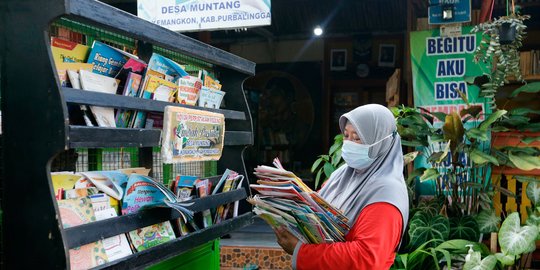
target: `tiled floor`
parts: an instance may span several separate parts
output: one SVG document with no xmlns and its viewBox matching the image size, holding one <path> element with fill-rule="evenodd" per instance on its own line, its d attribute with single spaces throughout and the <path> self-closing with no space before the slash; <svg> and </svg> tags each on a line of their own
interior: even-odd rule
<svg viewBox="0 0 540 270">
<path fill-rule="evenodd" d="M 230 238 L 225 238 L 220 240 L 221 250 L 220 249 L 221 263 L 221 270 L 231 270 L 244 269 L 245 266 L 258 266 L 258 269 L 264 270 L 291 269 L 291 256 L 285 253 L 277 243 L 275 235 L 270 227 L 262 220 L 256 218 L 255 223 L 230 234 Z"/>
</svg>

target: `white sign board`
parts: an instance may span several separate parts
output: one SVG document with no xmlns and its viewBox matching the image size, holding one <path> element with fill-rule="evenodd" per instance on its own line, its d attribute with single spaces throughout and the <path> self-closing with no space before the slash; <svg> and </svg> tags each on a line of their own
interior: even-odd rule
<svg viewBox="0 0 540 270">
<path fill-rule="evenodd" d="M 243 28 L 267 25 L 271 25 L 271 0 L 137 0 L 137 13 L 139 17 L 173 31 L 196 31 L 214 29 L 220 29 Z"/>
</svg>

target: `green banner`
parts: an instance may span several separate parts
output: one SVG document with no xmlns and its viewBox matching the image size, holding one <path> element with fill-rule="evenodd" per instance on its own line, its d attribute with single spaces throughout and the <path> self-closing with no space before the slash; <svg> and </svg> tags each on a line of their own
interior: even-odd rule
<svg viewBox="0 0 540 270">
<path fill-rule="evenodd" d="M 441 37 L 439 29 L 425 31 L 411 32 L 410 42 L 412 69 L 414 101 L 415 107 L 421 107 L 431 112 L 442 112 L 449 114 L 455 111 L 459 112 L 470 105 L 482 105 L 482 116 L 476 121 L 470 120 L 463 127 L 467 129 L 478 125 L 478 122 L 484 120 L 483 114 L 489 114 L 490 110 L 484 98 L 479 97 L 480 89 L 476 86 L 467 84 L 466 79 L 484 74 L 479 66 L 473 62 L 473 54 L 481 39 L 481 34 L 470 34 L 471 27 L 463 27 L 461 35 Z M 433 194 L 433 183 L 428 181 L 420 184 L 420 194 Z M 426 161 L 425 157 L 419 157 L 415 162 L 415 167 L 430 167 Z M 434 127 L 441 127 L 443 123 L 435 118 Z M 440 145 L 433 145 L 431 151 L 440 151 Z M 437 169 L 444 175 L 444 163 L 442 167 Z M 466 165 L 468 157 L 461 157 Z"/>
</svg>

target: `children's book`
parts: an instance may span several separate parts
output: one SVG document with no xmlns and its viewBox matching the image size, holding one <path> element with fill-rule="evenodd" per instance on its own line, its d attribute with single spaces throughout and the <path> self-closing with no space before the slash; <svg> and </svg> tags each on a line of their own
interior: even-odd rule
<svg viewBox="0 0 540 270">
<path fill-rule="evenodd" d="M 203 72 L 204 76 L 204 86 L 217 90 L 221 90 L 222 85 L 221 84 L 220 85 L 218 80 L 216 80 L 209 75 L 206 71 Z"/>
<path fill-rule="evenodd" d="M 196 105 L 198 97 L 199 91 L 201 90 L 202 84 L 201 80 L 199 78 L 192 76 L 186 76 L 178 79 L 178 87 L 177 102 L 183 104 L 192 105 Z"/>
<path fill-rule="evenodd" d="M 203 85 L 199 93 L 198 104 L 199 107 L 213 108 L 218 109 L 220 108 L 221 102 L 225 94 L 225 92 L 220 90 L 215 90 L 211 88 L 204 86 Z"/>
<path fill-rule="evenodd" d="M 142 76 L 136 73 L 130 72 L 127 78 L 127 82 L 125 84 L 123 92 L 121 94 L 125 96 L 137 97 L 141 82 Z M 129 110 L 119 109 L 116 113 L 116 127 L 128 128 L 131 118 L 134 116 L 135 112 L 134 110 Z"/>
<path fill-rule="evenodd" d="M 156 53 L 153 53 L 149 61 L 148 65 L 148 69 L 158 72 L 165 75 L 171 79 L 165 78 L 169 80 L 176 83 L 179 78 L 184 77 L 189 75 L 179 64 L 170 59 Z"/>
<path fill-rule="evenodd" d="M 75 186 L 75 184 L 82 176 L 73 172 L 52 172 L 51 174 L 51 178 L 54 192 L 55 192 L 56 199 L 59 200 L 64 199 L 64 191 L 67 190 L 73 189 Z"/>
<path fill-rule="evenodd" d="M 86 90 L 104 93 L 115 94 L 117 89 L 118 85 L 117 81 L 113 78 L 86 71 L 87 70 L 80 70 L 79 72 L 81 85 L 84 90 Z M 114 109 L 112 108 L 93 106 L 89 106 L 97 122 L 100 127 L 116 127 L 115 119 L 114 114 Z"/>
<path fill-rule="evenodd" d="M 122 185 L 116 181 L 114 181 L 108 176 L 103 172 L 82 172 L 81 174 L 93 183 L 97 189 L 114 198 L 118 200 L 122 199 L 123 192 L 123 188 L 119 185 Z"/>
<path fill-rule="evenodd" d="M 167 221 L 157 224 L 156 224 L 135 230 L 128 233 L 132 243 L 137 251 L 139 252 L 159 245 L 175 239 L 176 237 L 169 221 Z"/>
<path fill-rule="evenodd" d="M 87 188 L 71 189 L 65 190 L 64 198 L 67 199 L 72 199 L 90 196 L 90 195 L 97 194 L 98 192 L 97 188 L 93 187 L 89 187 Z"/>
<path fill-rule="evenodd" d="M 58 203 L 59 212 L 61 221 L 64 228 L 72 227 L 92 222 L 96 220 L 90 199 L 86 198 L 78 198 L 76 199 L 60 200 Z M 96 241 L 96 242 L 84 245 L 80 247 L 69 250 L 70 262 L 70 269 L 87 269 L 95 267 L 108 262 L 108 258 L 105 249 L 103 248 L 102 241 Z"/>
<path fill-rule="evenodd" d="M 115 236 L 104 239 L 102 241 L 103 246 L 110 262 L 128 256 L 132 254 L 132 249 L 131 251 L 130 245 L 127 239 L 126 234 L 121 234 L 116 236 Z M 113 208 L 107 208 L 96 211 L 94 207 L 95 212 L 96 220 L 103 220 L 115 217 L 118 215 Z"/>
<path fill-rule="evenodd" d="M 147 66 L 147 64 L 141 60 L 140 59 L 130 58 L 124 65 L 115 77 L 115 78 L 119 80 L 119 86 L 117 94 L 123 95 L 127 95 L 123 93 L 125 93 L 126 86 L 129 82 L 129 78 L 130 74 L 137 74 L 142 76 Z"/>
<path fill-rule="evenodd" d="M 207 196 L 210 194 L 211 184 L 208 179 L 204 179 L 206 180 L 198 180 L 195 182 L 196 190 L 197 188 L 197 193 L 201 199 L 202 198 Z M 208 209 L 202 211 L 203 219 L 203 226 L 206 228 L 212 225 L 212 220 L 211 211 Z"/>
<path fill-rule="evenodd" d="M 110 77 L 115 77 L 127 61 L 129 58 L 136 57 L 120 50 L 98 41 L 94 41 L 92 45 L 92 49 L 88 58 L 87 62 L 93 64 L 93 72 L 102 75 Z"/>
<path fill-rule="evenodd" d="M 87 46 L 63 39 L 52 37 L 51 40 L 51 49 L 53 58 L 56 64 L 66 62 L 78 62 L 85 63 L 88 55 L 88 53 L 90 48 Z"/>
<path fill-rule="evenodd" d="M 142 98 L 170 102 L 174 101 L 174 96 L 177 90 L 177 86 L 173 83 L 155 76 L 147 75 L 145 83 L 143 89 L 141 89 L 142 94 L 141 95 Z M 151 114 L 142 111 L 138 111 L 136 117 L 133 128 L 141 128 L 160 127 L 156 124 L 159 123 L 163 126 L 163 117 L 161 113 L 157 114 L 153 113 L 152 122 L 148 124 L 147 121 L 147 115 Z"/>
</svg>

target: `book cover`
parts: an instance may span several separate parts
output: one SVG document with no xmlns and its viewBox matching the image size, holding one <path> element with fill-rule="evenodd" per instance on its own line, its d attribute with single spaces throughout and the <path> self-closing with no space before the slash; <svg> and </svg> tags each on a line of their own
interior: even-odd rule
<svg viewBox="0 0 540 270">
<path fill-rule="evenodd" d="M 209 88 L 217 90 L 221 90 L 222 85 L 218 83 L 220 82 L 218 81 L 213 78 L 205 71 L 203 72 L 204 76 L 204 86 L 209 87 Z"/>
<path fill-rule="evenodd" d="M 130 57 L 127 53 L 98 41 L 93 41 L 92 48 L 89 56 L 87 62 L 93 64 L 93 72 L 102 75 L 110 77 L 115 77 L 120 70 Z"/>
<path fill-rule="evenodd" d="M 51 40 L 51 50 L 53 58 L 56 64 L 66 62 L 79 62 L 84 63 L 87 59 L 88 53 L 90 49 L 88 46 L 77 43 L 63 39 L 52 37 Z"/>
<path fill-rule="evenodd" d="M 103 172 L 82 172 L 81 174 L 89 180 L 97 189 L 114 198 L 121 201 L 123 194 L 123 189 L 120 185 L 122 184 L 116 182 L 118 181 L 114 181 L 108 176 Z"/>
<path fill-rule="evenodd" d="M 104 239 L 102 241 L 103 246 L 108 257 L 109 261 L 113 261 L 131 255 L 132 251 L 129 243 L 127 239 L 126 234 L 122 234 Z M 95 212 L 96 220 L 103 220 L 115 217 L 118 215 L 113 208 L 106 208 L 98 210 L 94 208 Z"/>
<path fill-rule="evenodd" d="M 125 96 L 137 97 L 141 82 L 142 78 L 140 74 L 129 72 L 123 91 L 121 94 Z M 133 110 L 129 110 L 119 109 L 116 113 L 116 127 L 128 128 L 131 119 L 136 112 Z"/>
<path fill-rule="evenodd" d="M 77 89 L 82 89 L 80 82 L 80 79 L 79 70 L 84 69 L 82 68 L 77 70 L 67 69 L 68 78 L 72 88 Z M 86 105 L 80 105 L 80 107 L 84 121 L 87 126 L 94 126 L 98 125 L 96 120 Z M 89 64 L 81 63 L 81 65 L 89 65 L 83 70 L 91 71 L 92 67 L 92 64 Z M 72 63 L 65 63 L 68 64 L 74 64 Z"/>
<path fill-rule="evenodd" d="M 225 94 L 225 92 L 220 90 L 215 90 L 205 86 L 202 86 L 202 87 L 199 93 L 198 104 L 199 107 L 202 107 L 218 109 L 220 108 L 221 102 Z"/>
<path fill-rule="evenodd" d="M 79 72 L 82 89 L 92 91 L 104 93 L 115 94 L 117 89 L 118 85 L 117 81 L 113 78 L 83 70 L 80 70 Z M 90 106 L 90 110 L 91 110 L 97 122 L 100 127 L 116 127 L 116 123 L 114 115 L 114 109 L 106 107 Z"/>
<path fill-rule="evenodd" d="M 64 198 L 67 199 L 73 199 L 90 196 L 90 195 L 97 194 L 98 192 L 97 188 L 93 187 L 89 187 L 87 188 L 71 189 L 65 190 L 64 194 Z"/>
<path fill-rule="evenodd" d="M 202 86 L 202 82 L 199 78 L 192 76 L 186 76 L 178 79 L 178 86 L 177 102 L 183 104 L 192 105 L 196 105 L 197 100 L 199 92 Z"/>
<path fill-rule="evenodd" d="M 63 227 L 66 228 L 72 227 L 92 222 L 96 220 L 90 199 L 86 198 L 78 198 L 58 201 L 58 205 L 61 222 Z M 108 262 L 108 258 L 105 249 L 104 249 L 101 241 L 98 241 L 69 250 L 70 262 L 70 269 L 89 269 Z"/>
<path fill-rule="evenodd" d="M 128 233 L 132 243 L 137 251 L 139 252 L 159 245 L 175 239 L 176 237 L 169 221 L 166 221 L 161 223 L 149 226 L 132 231 Z"/>
<path fill-rule="evenodd" d="M 189 75 L 179 64 L 170 59 L 156 53 L 153 53 L 149 61 L 148 65 L 148 69 L 155 71 L 170 77 L 169 81 L 176 82 L 180 78 Z"/>
<path fill-rule="evenodd" d="M 129 82 L 129 78 L 130 74 L 137 74 L 142 76 L 147 66 L 147 64 L 143 61 L 139 59 L 131 58 L 123 65 L 123 66 L 115 77 L 115 78 L 119 80 L 119 86 L 117 94 L 124 95 L 126 86 Z"/>
</svg>

